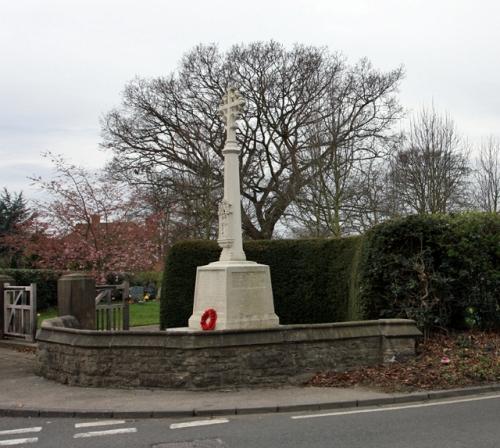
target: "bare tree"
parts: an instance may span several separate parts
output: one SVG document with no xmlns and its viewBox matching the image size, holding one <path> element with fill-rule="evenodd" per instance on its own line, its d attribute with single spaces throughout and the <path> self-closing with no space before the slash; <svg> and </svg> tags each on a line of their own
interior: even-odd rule
<svg viewBox="0 0 500 448">
<path fill-rule="evenodd" d="M 481 145 L 479 157 L 475 174 L 475 185 L 474 198 L 477 205 L 482 211 L 500 213 L 500 140 L 490 137 L 487 142 Z"/>
<path fill-rule="evenodd" d="M 439 115 L 433 108 L 429 110 L 423 109 L 411 122 L 406 141 L 400 149 L 391 160 L 391 182 L 398 206 L 403 212 L 411 212 L 421 214 L 432 213 L 446 213 L 466 207 L 469 201 L 467 187 L 470 170 L 468 159 L 468 148 L 466 143 L 458 133 L 452 120 L 449 116 Z"/>
<path fill-rule="evenodd" d="M 393 126 L 402 116 L 402 109 L 396 99 L 397 87 L 404 73 L 399 69 L 386 73 L 377 72 L 366 59 L 356 65 L 340 70 L 336 79 L 328 87 L 323 100 L 326 113 L 316 126 L 312 150 L 309 154 L 311 158 L 307 175 L 308 183 L 297 197 L 295 212 L 306 228 L 313 226 L 311 233 L 316 236 L 324 235 L 339 236 L 345 233 L 350 233 L 359 222 L 360 214 L 360 196 L 367 193 L 367 173 L 373 174 L 374 163 L 389 156 L 400 136 L 393 131 Z"/>
<path fill-rule="evenodd" d="M 400 214 L 395 201 L 394 192 L 391 185 L 389 173 L 389 162 L 385 159 L 378 160 L 374 159 L 365 164 L 359 171 L 357 175 L 355 193 L 350 200 L 348 205 L 350 212 L 350 219 L 346 226 L 346 233 L 363 233 L 372 227 L 382 222 L 387 219 L 395 217 Z"/>
<path fill-rule="evenodd" d="M 106 167 L 106 173 L 113 179 L 119 182 L 126 182 L 131 188 L 134 194 L 143 203 L 142 212 L 144 216 L 152 214 L 160 218 L 159 225 L 162 237 L 160 242 L 163 254 L 175 241 L 185 239 L 205 239 L 215 237 L 216 233 L 218 190 L 211 172 L 203 176 L 195 176 L 191 173 L 168 173 L 164 170 L 158 170 L 151 167 L 145 167 L 141 171 L 136 169 L 133 173 L 116 165 L 118 159 L 114 158 Z M 171 184 L 175 184 L 176 188 L 171 188 Z"/>
<path fill-rule="evenodd" d="M 236 136 L 242 148 L 241 169 L 243 204 L 243 227 L 247 236 L 255 239 L 272 237 L 276 226 L 298 195 L 313 177 L 312 165 L 332 160 L 332 148 L 336 145 L 342 147 L 367 145 L 370 139 L 377 139 L 395 119 L 399 110 L 394 93 L 402 74 L 401 68 L 385 74 L 375 71 L 365 60 L 353 68 L 348 66 L 344 59 L 323 49 L 298 45 L 289 51 L 276 42 L 235 46 L 226 53 L 220 53 L 216 46 L 199 46 L 185 56 L 178 74 L 151 80 L 136 79 L 126 87 L 122 107 L 109 113 L 103 121 L 104 146 L 115 152 L 114 168 L 130 177 L 134 172 L 153 167 L 162 173 L 165 187 L 181 196 L 189 190 L 187 183 L 210 176 L 210 180 L 202 184 L 212 187 L 213 205 L 206 201 L 192 213 L 216 216 L 215 204 L 222 194 L 222 150 L 224 139 L 223 126 L 217 111 L 222 96 L 228 85 L 237 84 L 246 101 L 246 109 Z M 331 133 L 324 123 L 331 121 Z"/>
</svg>

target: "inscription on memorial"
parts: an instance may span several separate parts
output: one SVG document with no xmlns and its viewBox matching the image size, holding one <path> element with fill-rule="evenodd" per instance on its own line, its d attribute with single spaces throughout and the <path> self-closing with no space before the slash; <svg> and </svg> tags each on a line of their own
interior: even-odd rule
<svg viewBox="0 0 500 448">
<path fill-rule="evenodd" d="M 232 287 L 236 289 L 263 288 L 267 287 L 267 279 L 266 272 L 262 271 L 258 272 L 232 272 Z"/>
<path fill-rule="evenodd" d="M 198 274 L 198 281 L 204 285 L 203 292 L 203 296 L 207 298 L 214 298 L 219 297 L 222 293 L 224 286 L 225 277 L 223 272 L 215 272 L 211 273 L 204 271 L 200 271 Z"/>
</svg>

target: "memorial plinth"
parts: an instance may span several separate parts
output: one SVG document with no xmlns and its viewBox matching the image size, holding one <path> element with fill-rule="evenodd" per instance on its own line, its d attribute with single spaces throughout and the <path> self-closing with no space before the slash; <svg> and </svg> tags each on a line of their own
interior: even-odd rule
<svg viewBox="0 0 500 448">
<path fill-rule="evenodd" d="M 224 197 L 219 206 L 219 235 L 218 242 L 222 250 L 219 261 L 197 268 L 193 313 L 189 320 L 189 330 L 199 330 L 201 317 L 206 309 L 214 309 L 217 313 L 216 330 L 234 329 L 271 328 L 279 325 L 279 318 L 275 315 L 269 266 L 247 261 L 242 244 L 240 186 L 239 165 L 239 150 L 236 140 L 236 123 L 244 103 L 237 90 L 231 87 L 224 97 L 219 110 L 225 122 L 227 135 L 224 150 Z"/>
<path fill-rule="evenodd" d="M 217 317 L 216 330 L 227 329 L 256 329 L 273 327 L 279 325 L 279 320 L 274 311 L 270 272 L 268 266 L 246 261 L 242 262 L 222 262 L 218 261 L 205 266 L 198 267 L 197 271 L 193 314 L 189 320 L 189 329 L 199 330 L 201 316 L 206 309 L 211 308 L 216 309 Z"/>
</svg>

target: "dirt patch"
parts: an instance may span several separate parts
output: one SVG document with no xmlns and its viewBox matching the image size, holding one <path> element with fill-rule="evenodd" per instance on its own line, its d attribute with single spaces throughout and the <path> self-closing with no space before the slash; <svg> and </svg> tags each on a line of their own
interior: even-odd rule
<svg viewBox="0 0 500 448">
<path fill-rule="evenodd" d="M 418 345 L 416 358 L 403 363 L 398 362 L 372 367 L 361 368 L 344 372 L 328 372 L 318 373 L 307 385 L 326 387 L 342 387 L 363 386 L 382 390 L 386 392 L 407 392 L 419 390 L 444 389 L 482 385 L 500 382 L 500 332 L 469 332 L 445 335 L 436 335 Z"/>
</svg>

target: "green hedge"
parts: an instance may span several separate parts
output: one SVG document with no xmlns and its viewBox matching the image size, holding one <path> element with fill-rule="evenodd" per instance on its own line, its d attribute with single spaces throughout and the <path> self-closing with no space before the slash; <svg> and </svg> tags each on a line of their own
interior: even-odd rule
<svg viewBox="0 0 500 448">
<path fill-rule="evenodd" d="M 433 327 L 458 328 L 465 326 L 475 326 L 485 328 L 500 328 L 500 215 L 484 213 L 469 213 L 452 216 L 414 216 L 387 222 L 375 227 L 365 235 L 360 270 L 360 298 L 366 318 L 393 317 L 408 317 L 416 320 L 421 328 L 428 329 Z"/>
<path fill-rule="evenodd" d="M 334 239 L 258 241 L 247 242 L 244 246 L 247 258 L 270 266 L 276 312 L 282 324 L 309 323 L 396 317 L 413 318 L 423 330 L 434 327 L 455 328 L 465 327 L 500 328 L 500 216 L 495 214 L 469 213 L 452 216 L 414 216 L 388 221 L 375 227 L 362 237 Z M 174 245 L 167 258 L 163 282 L 161 310 L 161 324 L 163 328 L 185 326 L 192 311 L 196 268 L 218 259 L 220 250 L 215 242 L 193 241 Z"/>
<path fill-rule="evenodd" d="M 154 284 L 158 287 L 160 286 L 163 273 L 155 271 L 141 271 L 135 273 L 130 277 L 129 281 L 131 286 L 146 286 L 150 284 Z"/>
<path fill-rule="evenodd" d="M 17 285 L 28 285 L 31 283 L 37 283 L 37 309 L 42 310 L 51 307 L 57 306 L 57 280 L 63 273 L 62 271 L 30 269 L 0 269 L 0 273 L 11 276 Z"/>
<path fill-rule="evenodd" d="M 248 259 L 270 266 L 274 298 L 275 310 L 282 324 L 332 322 L 356 318 L 357 307 L 352 305 L 350 298 L 354 281 L 352 274 L 353 265 L 357 263 L 361 237 L 339 239 L 252 241 L 243 244 Z M 172 247 L 167 258 L 164 274 L 161 302 L 160 323 L 162 328 L 186 326 L 192 312 L 196 271 L 196 267 L 218 260 L 220 250 L 215 242 L 201 241 L 190 241 L 176 244 Z"/>
</svg>

